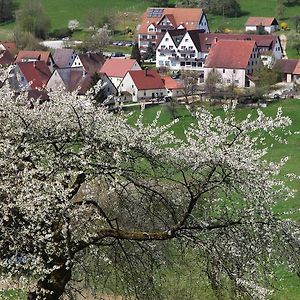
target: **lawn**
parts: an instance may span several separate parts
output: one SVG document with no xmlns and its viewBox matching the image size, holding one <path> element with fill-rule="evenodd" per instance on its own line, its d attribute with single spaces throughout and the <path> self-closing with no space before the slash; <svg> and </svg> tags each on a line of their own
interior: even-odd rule
<svg viewBox="0 0 300 300">
<path fill-rule="evenodd" d="M 242 12 L 242 15 L 239 17 L 235 17 L 229 18 L 221 16 L 215 16 L 208 13 L 208 18 L 210 29 L 214 32 L 221 24 L 230 29 L 233 30 L 243 31 L 247 20 L 249 16 L 263 16 L 270 17 L 275 16 L 276 0 L 267 0 L 263 1 L 257 0 L 239 0 Z M 300 15 L 300 5 L 286 7 L 285 14 L 284 13 L 285 18 L 282 20 L 288 23 L 289 27 L 293 28 L 294 25 L 290 18 L 296 15 Z"/>
<path fill-rule="evenodd" d="M 215 299 L 214 297 L 210 298 L 204 282 L 199 282 L 199 278 L 194 277 L 198 271 L 195 265 L 187 261 L 179 265 L 172 269 L 165 271 L 167 276 L 166 281 L 170 283 L 172 287 L 165 286 L 167 296 L 168 294 L 171 300 L 175 295 L 181 292 L 187 293 L 187 289 L 192 292 L 191 297 L 185 299 L 206 299 L 208 300 Z M 266 158 L 274 161 L 278 161 L 283 157 L 289 156 L 289 160 L 283 169 L 283 173 L 293 173 L 300 175 L 300 135 L 292 135 L 287 138 L 289 144 L 284 144 L 274 143 Z M 298 277 L 283 270 L 279 270 L 277 275 L 280 280 L 275 286 L 276 290 L 275 294 L 270 298 L 273 300 L 294 300 L 299 299 L 300 291 L 300 282 Z M 293 100 L 286 100 L 271 104 L 267 108 L 262 109 L 264 113 L 271 116 L 275 116 L 278 108 L 282 106 L 284 114 L 291 118 L 292 124 L 289 129 L 292 131 L 300 131 L 300 100 Z M 179 122 L 174 125 L 172 129 L 178 137 L 184 138 L 184 129 L 188 127 L 194 120 L 187 111 L 184 106 L 178 107 Z M 145 109 L 144 114 L 144 122 L 148 123 L 152 121 L 159 110 L 162 110 L 160 124 L 164 124 L 169 123 L 172 119 L 171 115 L 166 105 L 161 106 L 153 106 Z M 292 187 L 298 190 L 295 198 L 285 202 L 280 203 L 275 209 L 280 212 L 296 209 L 300 209 L 300 182 L 294 182 Z M 256 110 L 252 108 L 240 108 L 236 110 L 236 117 L 241 120 L 246 117 L 249 113 L 256 115 Z M 223 109 L 216 107 L 207 107 L 215 115 L 224 115 Z M 140 112 L 136 111 L 131 116 L 130 122 L 132 125 Z M 292 215 L 295 220 L 300 221 L 300 213 L 298 212 Z M 204 287 L 205 291 L 200 289 Z"/>
<path fill-rule="evenodd" d="M 77 19 L 83 25 L 87 12 L 93 9 L 99 9 L 103 14 L 103 15 L 107 14 L 112 13 L 116 14 L 122 12 L 141 12 L 145 10 L 149 5 L 149 1 L 145 0 L 113 0 L 109 1 L 105 0 L 50 0 L 41 0 L 44 7 L 51 20 L 52 29 L 67 27 L 68 21 L 72 19 Z M 128 22 L 125 15 L 124 16 L 123 24 Z M 19 4 L 26 0 L 18 0 Z"/>
</svg>

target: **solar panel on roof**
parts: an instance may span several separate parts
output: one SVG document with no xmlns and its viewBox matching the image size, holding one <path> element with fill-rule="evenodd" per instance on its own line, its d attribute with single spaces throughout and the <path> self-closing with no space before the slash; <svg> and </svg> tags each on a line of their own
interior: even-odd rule
<svg viewBox="0 0 300 300">
<path fill-rule="evenodd" d="M 162 8 L 151 8 L 149 9 L 148 10 L 147 17 L 150 18 L 158 18 L 162 16 L 163 14 L 164 9 Z"/>
</svg>

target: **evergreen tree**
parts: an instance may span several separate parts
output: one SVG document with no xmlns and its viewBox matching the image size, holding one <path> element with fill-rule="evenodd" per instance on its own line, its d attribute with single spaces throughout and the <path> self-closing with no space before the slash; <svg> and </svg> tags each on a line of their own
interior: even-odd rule
<svg viewBox="0 0 300 300">
<path fill-rule="evenodd" d="M 131 59 L 136 59 L 139 64 L 140 64 L 141 60 L 141 55 L 138 45 L 138 43 L 135 43 L 133 47 L 132 46 Z"/>
<path fill-rule="evenodd" d="M 0 22 L 5 22 L 14 19 L 15 15 L 16 4 L 15 4 L 14 0 L 0 0 Z"/>
<path fill-rule="evenodd" d="M 155 49 L 154 48 L 151 42 L 149 42 L 148 45 L 146 52 L 146 54 L 145 58 L 148 59 L 155 59 L 156 55 Z"/>
</svg>

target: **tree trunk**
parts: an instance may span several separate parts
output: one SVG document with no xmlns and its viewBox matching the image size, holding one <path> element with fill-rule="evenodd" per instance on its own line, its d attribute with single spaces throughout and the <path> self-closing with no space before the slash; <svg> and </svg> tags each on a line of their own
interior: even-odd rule
<svg viewBox="0 0 300 300">
<path fill-rule="evenodd" d="M 65 263 L 62 267 L 54 271 L 50 274 L 44 279 L 39 281 L 37 285 L 37 291 L 31 292 L 28 293 L 28 295 L 27 299 L 30 300 L 42 299 L 45 300 L 59 300 L 60 298 L 63 294 L 65 290 L 66 284 L 70 281 L 71 277 L 71 268 L 67 269 Z M 45 294 L 42 293 L 43 290 L 49 291 L 49 293 Z"/>
</svg>

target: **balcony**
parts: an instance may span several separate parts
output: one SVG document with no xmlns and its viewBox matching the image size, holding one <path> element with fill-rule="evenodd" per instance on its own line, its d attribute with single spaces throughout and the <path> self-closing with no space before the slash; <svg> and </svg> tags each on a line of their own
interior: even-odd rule
<svg viewBox="0 0 300 300">
<path fill-rule="evenodd" d="M 184 54 L 194 54 L 197 52 L 195 50 L 189 49 L 182 49 L 178 50 L 179 53 Z"/>
<path fill-rule="evenodd" d="M 196 58 L 192 57 L 194 58 L 187 57 L 171 56 L 167 58 L 170 60 L 175 60 L 181 62 L 200 62 L 204 63 L 205 61 L 205 59 L 201 58 Z"/>
<path fill-rule="evenodd" d="M 157 49 L 158 52 L 165 54 L 175 53 L 175 49 L 169 49 L 165 48 L 167 49 Z"/>
</svg>

